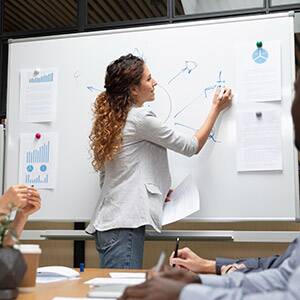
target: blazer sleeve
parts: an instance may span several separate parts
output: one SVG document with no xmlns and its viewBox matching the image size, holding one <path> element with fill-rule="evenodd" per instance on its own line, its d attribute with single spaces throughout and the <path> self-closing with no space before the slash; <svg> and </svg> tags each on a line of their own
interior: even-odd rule
<svg viewBox="0 0 300 300">
<path fill-rule="evenodd" d="M 192 156 L 198 152 L 198 143 L 197 139 L 193 134 L 189 135 L 185 135 L 173 129 L 159 120 L 152 111 L 142 110 L 138 116 L 136 123 L 136 134 L 141 140 L 145 140 L 187 156 Z"/>
<path fill-rule="evenodd" d="M 266 292 L 250 293 L 246 295 L 242 292 L 244 291 L 240 288 L 217 288 L 208 286 L 204 286 L 199 284 L 191 284 L 184 287 L 180 294 L 180 300 L 200 299 L 213 300 L 295 300 L 299 299 L 300 291 L 300 268 L 299 266 L 292 275 L 284 288 L 279 290 L 279 289 Z"/>
<path fill-rule="evenodd" d="M 246 273 L 251 272 L 255 272 L 264 270 L 272 268 L 276 268 L 280 266 L 286 258 L 290 257 L 290 256 L 294 249 L 297 243 L 297 242 L 296 238 L 289 246 L 285 252 L 281 255 L 275 255 L 267 257 L 249 258 L 240 259 L 220 258 L 221 257 L 216 258 L 216 274 L 221 274 L 221 269 L 223 265 L 225 265 L 237 263 L 241 263 L 245 264 L 246 268 L 240 269 L 236 271 Z"/>
</svg>

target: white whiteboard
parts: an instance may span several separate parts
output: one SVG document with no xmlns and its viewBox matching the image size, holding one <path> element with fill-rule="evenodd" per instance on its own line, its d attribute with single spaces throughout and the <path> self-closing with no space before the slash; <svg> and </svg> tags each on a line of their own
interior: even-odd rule
<svg viewBox="0 0 300 300">
<path fill-rule="evenodd" d="M 91 126 L 91 106 L 97 94 L 86 87 L 92 86 L 102 90 L 106 66 L 119 56 L 130 52 L 144 57 L 151 70 L 153 76 L 159 83 L 156 92 L 156 102 L 153 108 L 161 118 L 174 125 L 174 115 L 189 103 L 180 121 L 189 126 L 199 126 L 203 121 L 209 108 L 212 92 L 208 91 L 208 98 L 204 98 L 204 90 L 216 82 L 221 71 L 221 79 L 234 90 L 236 85 L 234 47 L 239 42 L 252 42 L 254 47 L 257 40 L 268 41 L 277 40 L 281 43 L 282 101 L 272 103 L 236 104 L 221 117 L 221 126 L 216 126 L 216 137 L 220 143 L 209 140 L 200 155 L 188 158 L 169 152 L 170 165 L 174 186 L 189 173 L 193 175 L 198 185 L 201 201 L 201 211 L 187 219 L 201 221 L 212 220 L 216 221 L 235 220 L 293 220 L 299 216 L 299 205 L 296 152 L 293 145 L 293 133 L 290 113 L 294 76 L 294 45 L 293 16 L 286 14 L 236 18 L 119 30 L 96 32 L 85 34 L 59 36 L 36 39 L 11 40 L 9 45 L 8 114 L 5 179 L 6 187 L 18 181 L 19 141 L 20 133 L 42 132 L 58 132 L 57 189 L 42 191 L 42 208 L 32 219 L 41 220 L 88 221 L 99 197 L 98 175 L 91 169 L 88 137 Z M 281 109 L 281 127 L 283 171 L 273 172 L 249 172 L 237 173 L 236 168 L 236 111 L 243 108 L 260 109 L 267 108 Z M 58 68 L 58 92 L 56 121 L 48 124 L 20 123 L 19 116 L 20 69 Z M 192 71 L 176 76 L 184 67 L 186 61 L 191 61 L 198 66 Z M 191 130 L 180 126 L 176 125 L 178 130 Z"/>
</svg>

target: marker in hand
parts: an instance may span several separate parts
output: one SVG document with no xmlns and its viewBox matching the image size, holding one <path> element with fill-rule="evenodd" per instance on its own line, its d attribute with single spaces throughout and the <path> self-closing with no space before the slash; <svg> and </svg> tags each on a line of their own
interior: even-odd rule
<svg viewBox="0 0 300 300">
<path fill-rule="evenodd" d="M 223 95 L 225 91 L 225 88 L 223 87 L 221 87 L 220 92 L 218 96 L 218 99 L 221 100 L 223 99 Z"/>
<path fill-rule="evenodd" d="M 179 237 L 177 237 L 176 241 L 176 245 L 173 258 L 177 258 L 178 254 L 179 244 L 180 239 L 179 241 Z M 177 265 L 173 264 L 172 267 L 175 267 Z"/>
</svg>

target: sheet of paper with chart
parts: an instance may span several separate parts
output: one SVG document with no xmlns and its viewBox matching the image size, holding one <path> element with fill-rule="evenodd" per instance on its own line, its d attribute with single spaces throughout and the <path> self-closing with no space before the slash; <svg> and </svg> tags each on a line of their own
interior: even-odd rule
<svg viewBox="0 0 300 300">
<path fill-rule="evenodd" d="M 163 211 L 162 225 L 166 225 L 175 222 L 184 218 L 200 210 L 200 202 L 199 193 L 196 185 L 194 181 L 190 175 L 188 175 L 173 191 L 170 196 L 170 201 L 165 203 Z"/>
<path fill-rule="evenodd" d="M 237 113 L 237 171 L 253 171 L 276 170 L 282 170 L 283 166 L 282 159 L 281 130 L 280 112 L 277 110 L 261 110 L 257 111 L 241 111 Z"/>
<path fill-rule="evenodd" d="M 52 68 L 53 69 L 33 70 L 35 69 L 25 70 L 21 70 L 20 74 L 21 78 L 20 91 L 20 120 L 24 122 L 50 122 L 55 120 L 56 114 L 57 83 L 57 70 Z"/>
<path fill-rule="evenodd" d="M 280 101 L 282 98 L 281 83 L 281 54 L 280 41 L 262 41 L 262 47 L 257 47 L 255 40 L 251 43 L 244 44 L 236 44 L 236 67 L 237 89 L 236 93 L 237 95 L 236 99 L 240 102 L 255 102 L 276 101 Z"/>
<path fill-rule="evenodd" d="M 19 168 L 19 182 L 28 185 L 33 185 L 39 189 L 55 189 L 56 169 L 57 143 L 58 137 L 56 133 L 39 133 L 33 132 L 31 133 L 21 134 L 20 137 Z"/>
</svg>

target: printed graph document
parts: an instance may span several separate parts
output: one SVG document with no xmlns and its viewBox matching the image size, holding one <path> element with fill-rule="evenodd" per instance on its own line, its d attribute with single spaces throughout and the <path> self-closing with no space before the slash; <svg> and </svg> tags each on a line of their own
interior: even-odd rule
<svg viewBox="0 0 300 300">
<path fill-rule="evenodd" d="M 200 210 L 200 202 L 199 193 L 196 185 L 190 174 L 174 189 L 170 196 L 170 201 L 164 204 L 162 224 L 163 225 L 169 224 L 175 222 L 184 218 Z"/>
<path fill-rule="evenodd" d="M 281 133 L 280 111 L 276 110 L 261 110 L 257 111 L 241 111 L 237 113 L 237 171 L 253 171 L 276 170 L 282 170 L 282 156 Z"/>
<path fill-rule="evenodd" d="M 55 188 L 57 153 L 57 143 L 58 137 L 56 133 L 37 133 L 33 132 L 20 135 L 19 170 L 19 182 L 29 185 L 33 185 L 39 189 L 51 189 Z"/>
<path fill-rule="evenodd" d="M 26 69 L 20 71 L 21 80 L 20 89 L 20 120 L 24 122 L 50 122 L 55 120 L 56 112 L 57 84 L 57 69 L 30 70 Z"/>
<path fill-rule="evenodd" d="M 281 60 L 280 41 L 262 41 L 262 47 L 256 47 L 256 41 L 253 42 L 245 44 L 240 44 L 236 45 L 236 57 L 237 99 L 240 102 L 253 102 L 276 101 L 280 101 L 282 97 L 281 86 Z"/>
</svg>

